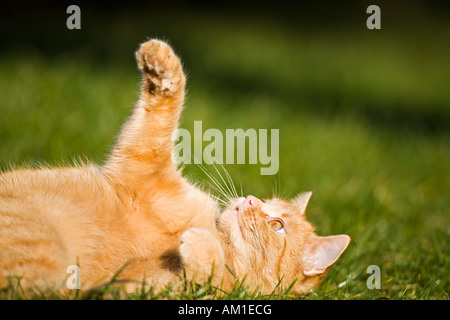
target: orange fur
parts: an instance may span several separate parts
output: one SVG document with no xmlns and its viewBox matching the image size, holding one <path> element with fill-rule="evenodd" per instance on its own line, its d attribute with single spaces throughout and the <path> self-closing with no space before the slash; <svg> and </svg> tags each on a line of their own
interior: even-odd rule
<svg viewBox="0 0 450 320">
<path fill-rule="evenodd" d="M 36 285 L 65 286 L 67 266 L 78 264 L 81 269 L 81 283 L 85 289 L 107 280 L 129 261 L 119 277 L 148 283 L 158 287 L 179 281 L 184 269 L 188 277 L 201 281 L 207 280 L 214 265 L 213 283 L 227 289 L 233 285 L 235 279 L 225 268 L 226 263 L 238 278 L 247 277 L 247 283 L 254 285 L 264 292 L 271 292 L 283 278 L 280 289 L 296 280 L 294 292 L 305 293 L 320 281 L 327 270 L 345 249 L 349 242 L 349 236 L 318 237 L 303 216 L 310 194 L 302 194 L 291 202 L 278 199 L 262 200 L 252 197 L 233 199 L 225 210 L 221 210 L 213 198 L 184 178 L 171 159 L 173 144 L 171 137 L 177 127 L 183 104 L 185 80 L 180 61 L 168 45 L 158 40 L 151 40 L 141 45 L 136 55 L 139 69 L 143 72 L 141 95 L 132 115 L 125 125 L 115 148 L 105 166 L 88 165 L 72 168 L 15 170 L 0 175 L 0 286 L 6 284 L 7 275 L 23 276 L 23 286 Z M 282 222 L 283 229 L 271 230 L 270 223 L 280 227 Z"/>
</svg>

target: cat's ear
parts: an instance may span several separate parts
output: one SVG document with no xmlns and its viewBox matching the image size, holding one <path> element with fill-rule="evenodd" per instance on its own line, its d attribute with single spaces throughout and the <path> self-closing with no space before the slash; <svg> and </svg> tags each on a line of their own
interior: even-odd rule
<svg viewBox="0 0 450 320">
<path fill-rule="evenodd" d="M 302 215 L 305 214 L 306 208 L 313 192 L 312 191 L 301 193 L 295 197 L 292 201 L 292 202 L 299 210 Z"/>
<path fill-rule="evenodd" d="M 335 236 L 317 237 L 308 249 L 304 258 L 304 267 L 303 274 L 307 276 L 312 276 L 324 273 L 328 267 L 332 265 L 340 256 L 345 250 L 350 242 L 351 238 L 347 235 L 333 235 Z"/>
</svg>

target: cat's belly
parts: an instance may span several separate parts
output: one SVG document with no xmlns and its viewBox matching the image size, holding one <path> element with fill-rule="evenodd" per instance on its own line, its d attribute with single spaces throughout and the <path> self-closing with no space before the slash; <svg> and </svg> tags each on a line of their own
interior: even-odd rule
<svg viewBox="0 0 450 320">
<path fill-rule="evenodd" d="M 118 271 L 129 261 L 135 261 L 124 271 L 124 276 L 128 275 L 140 280 L 144 274 L 156 276 L 181 271 L 178 253 L 179 240 L 182 233 L 192 227 L 215 229 L 215 217 L 218 212 L 218 208 L 214 200 L 200 190 L 183 180 L 178 182 L 178 188 L 165 192 L 150 190 L 152 196 L 141 198 L 140 202 L 132 204 L 125 202 L 117 196 L 117 192 L 98 172 L 94 167 L 73 169 L 27 170 L 0 175 L 0 269 L 15 275 L 25 275 L 30 284 L 42 278 L 45 282 L 65 285 L 65 280 L 69 275 L 67 270 L 73 265 L 80 266 L 82 283 L 92 284 L 101 279 L 107 279 Z M 5 280 L 4 275 L 0 274 L 0 286 Z"/>
</svg>

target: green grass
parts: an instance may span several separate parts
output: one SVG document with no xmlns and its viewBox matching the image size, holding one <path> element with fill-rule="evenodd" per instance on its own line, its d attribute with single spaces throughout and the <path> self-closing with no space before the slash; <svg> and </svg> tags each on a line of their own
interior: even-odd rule
<svg viewBox="0 0 450 320">
<path fill-rule="evenodd" d="M 117 32 L 119 39 L 111 45 L 111 51 L 122 52 L 120 64 L 116 58 L 98 63 L 82 50 L 48 58 L 37 53 L 3 53 L 0 57 L 0 162 L 4 168 L 10 164 L 25 165 L 42 162 L 56 165 L 82 156 L 98 163 L 103 162 L 138 95 L 139 74 L 133 64 L 133 51 L 146 36 L 156 35 L 169 38 L 184 61 L 189 74 L 189 91 L 181 127 L 192 129 L 194 120 L 203 120 L 203 129 L 276 128 L 280 130 L 280 172 L 274 176 L 259 175 L 260 165 L 226 165 L 235 182 L 242 181 L 244 193 L 268 198 L 275 192 L 288 198 L 307 190 L 315 190 L 307 214 L 320 235 L 347 233 L 353 238 L 351 244 L 317 289 L 303 299 L 449 299 L 450 215 L 450 75 L 449 45 L 424 31 L 408 33 L 399 31 L 374 35 L 362 30 L 355 32 L 288 32 L 280 27 L 267 28 L 263 21 L 253 21 L 237 25 L 226 19 L 193 18 L 181 20 L 178 27 L 148 35 L 139 19 L 127 31 L 133 41 Z M 34 292 L 33 298 L 157 299 L 205 299 L 218 298 L 241 299 L 291 299 L 289 292 L 278 295 L 260 296 L 243 285 L 222 297 L 215 288 L 186 283 L 181 293 L 169 289 L 159 294 L 146 290 L 130 295 L 112 285 L 90 293 L 73 292 L 67 297 L 57 292 Z M 371 264 L 381 267 L 381 290 L 371 290 L 366 287 L 367 269 Z M 17 299 L 25 297 L 19 288 L 13 284 L 0 292 L 1 299 Z M 184 171 L 197 180 L 208 180 L 201 170 L 189 164 Z M 119 29 L 113 20 L 103 28 Z M 158 22 L 152 22 L 158 31 L 163 29 Z M 447 23 L 440 32 L 450 29 Z"/>
</svg>

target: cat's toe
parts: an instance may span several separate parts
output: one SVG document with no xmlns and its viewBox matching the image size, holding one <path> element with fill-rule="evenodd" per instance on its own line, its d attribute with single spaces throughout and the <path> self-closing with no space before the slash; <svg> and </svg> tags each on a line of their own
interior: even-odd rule
<svg viewBox="0 0 450 320">
<path fill-rule="evenodd" d="M 185 78 L 182 69 L 180 60 L 169 45 L 162 41 L 158 40 L 152 40 L 142 44 L 136 55 L 138 66 L 142 71 L 148 84 L 148 90 L 152 93 L 157 94 L 161 94 L 165 96 L 171 96 L 177 92 L 184 84 Z"/>
<path fill-rule="evenodd" d="M 194 227 L 187 230 L 181 235 L 180 240 L 180 252 L 183 257 L 187 257 L 192 256 L 192 251 L 196 254 L 199 252 L 212 252 L 220 250 L 220 244 L 216 238 L 207 230 L 202 228 L 198 228 Z"/>
<path fill-rule="evenodd" d="M 211 235 L 209 231 L 205 229 L 199 228 L 195 228 L 195 227 L 187 230 L 183 233 L 180 239 L 180 243 L 182 244 L 187 243 L 193 243 L 204 240 L 208 240 L 208 238 L 212 236 Z"/>
</svg>

